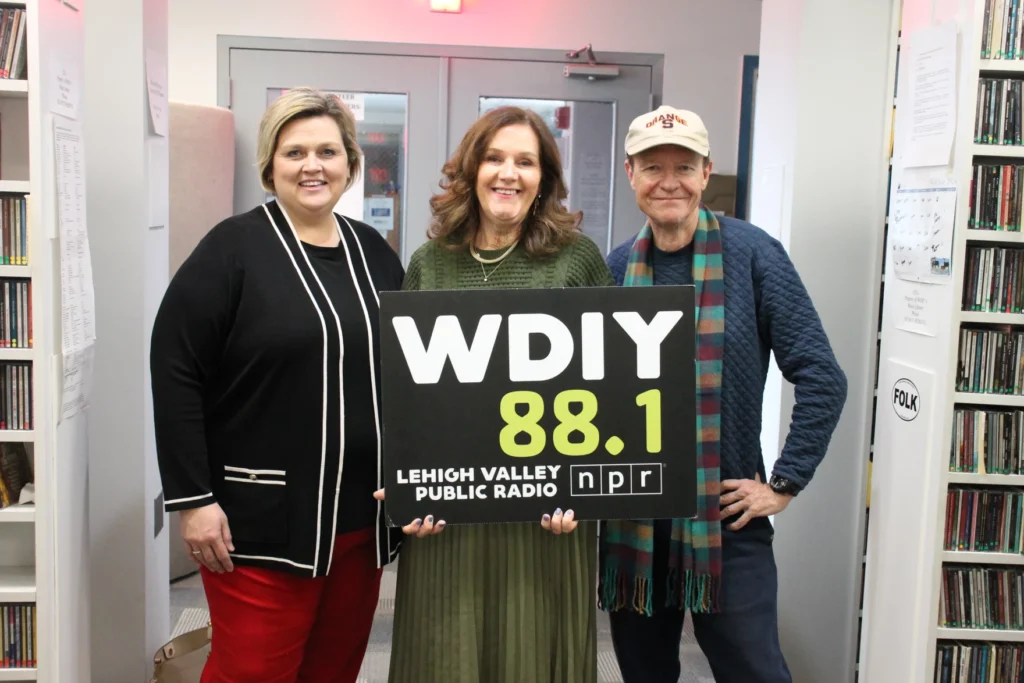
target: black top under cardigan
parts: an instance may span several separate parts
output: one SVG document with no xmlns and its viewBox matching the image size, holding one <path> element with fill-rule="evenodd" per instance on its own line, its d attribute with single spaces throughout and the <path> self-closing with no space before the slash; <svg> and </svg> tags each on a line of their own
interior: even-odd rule
<svg viewBox="0 0 1024 683">
<path fill-rule="evenodd" d="M 401 289 L 404 272 L 396 254 L 376 230 L 361 222 L 337 217 L 341 242 L 335 249 L 302 244 L 278 203 L 273 201 L 220 223 L 205 236 L 171 279 L 154 323 L 150 356 L 157 454 L 168 512 L 219 503 L 226 514 L 235 550 L 230 556 L 236 564 L 266 567 L 314 577 L 329 573 L 335 533 L 376 526 L 378 567 L 395 559 L 401 532 L 387 527 L 381 505 L 371 495 L 382 484 L 378 291 Z"/>
</svg>

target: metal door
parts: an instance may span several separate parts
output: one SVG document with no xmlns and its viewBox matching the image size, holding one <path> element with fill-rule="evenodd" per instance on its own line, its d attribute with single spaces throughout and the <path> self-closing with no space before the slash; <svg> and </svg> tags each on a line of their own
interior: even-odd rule
<svg viewBox="0 0 1024 683">
<path fill-rule="evenodd" d="M 429 198 L 437 187 L 444 151 L 437 142 L 441 137 L 441 61 L 432 57 L 236 48 L 230 50 L 231 107 L 236 117 L 236 160 L 234 202 L 236 212 L 243 212 L 266 201 L 256 166 L 256 143 L 259 121 L 270 102 L 288 88 L 307 86 L 339 94 L 356 113 L 358 141 L 365 157 L 361 177 L 342 199 L 337 211 L 375 226 L 405 261 L 424 240 L 430 217 Z"/>
<path fill-rule="evenodd" d="M 429 198 L 438 191 L 442 167 L 474 120 L 488 109 L 508 103 L 530 107 L 543 116 L 559 142 L 569 189 L 569 209 L 584 211 L 583 229 L 603 251 L 634 235 L 643 222 L 623 168 L 625 132 L 633 118 L 653 108 L 661 85 L 660 62 L 653 55 L 605 55 L 606 66 L 589 79 L 584 65 L 560 52 L 545 51 L 222 37 L 221 102 L 233 109 L 236 119 L 235 211 L 245 211 L 266 200 L 255 166 L 257 125 L 268 104 L 285 89 L 305 85 L 336 93 L 355 105 L 359 142 L 366 155 L 362 186 L 352 187 L 339 205 L 341 212 L 376 226 L 405 261 L 425 240 L 430 221 Z M 583 74 L 567 74 L 567 68 L 582 68 Z"/>
<path fill-rule="evenodd" d="M 584 68 L 580 74 L 567 73 L 567 60 L 559 62 L 476 59 L 451 59 L 449 82 L 449 154 L 453 151 L 473 121 L 487 110 L 505 104 L 513 104 L 533 109 L 545 119 L 559 143 L 569 190 L 568 209 L 583 211 L 583 231 L 593 238 L 603 252 L 635 234 L 643 224 L 644 218 L 638 209 L 623 166 L 625 135 L 631 120 L 653 108 L 653 79 L 651 66 L 609 66 L 591 80 Z"/>
</svg>

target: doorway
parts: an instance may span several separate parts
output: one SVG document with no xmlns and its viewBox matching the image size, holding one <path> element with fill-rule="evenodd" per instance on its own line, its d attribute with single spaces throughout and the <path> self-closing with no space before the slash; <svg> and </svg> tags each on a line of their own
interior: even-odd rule
<svg viewBox="0 0 1024 683">
<path fill-rule="evenodd" d="M 637 232 L 643 223 L 623 168 L 625 134 L 632 119 L 658 106 L 661 98 L 663 56 L 650 54 L 588 53 L 578 56 L 555 50 L 532 50 L 278 39 L 220 36 L 218 104 L 234 111 L 236 137 L 235 212 L 243 212 L 267 200 L 255 168 L 257 128 L 265 107 L 288 88 L 306 85 L 336 94 L 349 104 L 357 119 L 358 140 L 365 156 L 362 176 L 339 202 L 338 212 L 376 227 L 405 262 L 426 240 L 430 219 L 429 198 L 440 190 L 441 168 L 473 121 L 488 110 L 508 103 L 529 108 L 541 115 L 558 142 L 569 192 L 568 209 L 584 211 L 583 229 L 604 253 Z M 601 69 L 589 69 L 596 60 Z"/>
</svg>

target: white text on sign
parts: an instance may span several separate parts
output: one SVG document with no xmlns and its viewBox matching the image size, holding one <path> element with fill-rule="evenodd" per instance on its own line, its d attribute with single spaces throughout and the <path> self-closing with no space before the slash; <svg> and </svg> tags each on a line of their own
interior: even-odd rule
<svg viewBox="0 0 1024 683">
<path fill-rule="evenodd" d="M 484 379 L 504 316 L 497 314 L 482 315 L 472 342 L 468 343 L 458 318 L 453 315 L 437 316 L 429 342 L 424 344 L 412 316 L 396 316 L 391 320 L 413 380 L 418 384 L 435 384 L 439 382 L 446 360 L 450 359 L 456 376 L 461 383 L 479 383 Z M 510 314 L 507 321 L 509 352 L 509 379 L 514 382 L 546 381 L 558 376 L 569 366 L 577 345 L 568 326 L 555 317 L 545 314 Z M 656 379 L 661 375 L 661 344 L 683 316 L 682 311 L 659 311 L 648 325 L 636 311 L 615 312 L 611 315 L 636 345 L 637 378 Z M 604 378 L 604 314 L 595 312 L 581 314 L 582 338 L 580 345 L 582 360 L 582 379 L 599 380 Z M 548 337 L 551 350 L 544 359 L 529 358 L 529 338 L 533 333 Z"/>
</svg>

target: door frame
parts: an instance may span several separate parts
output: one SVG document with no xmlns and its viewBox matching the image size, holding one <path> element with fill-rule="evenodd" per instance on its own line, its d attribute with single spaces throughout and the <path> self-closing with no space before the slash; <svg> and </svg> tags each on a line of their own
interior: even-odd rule
<svg viewBox="0 0 1024 683">
<path fill-rule="evenodd" d="M 404 57 L 426 57 L 438 59 L 440 89 L 437 140 L 437 158 L 443 160 L 449 158 L 448 113 L 450 96 L 449 83 L 450 59 L 477 59 L 538 62 L 562 64 L 586 64 L 586 58 L 572 59 L 565 53 L 575 48 L 571 46 L 565 50 L 534 48 L 517 48 L 335 40 L 227 35 L 217 35 L 217 105 L 230 110 L 233 104 L 230 62 L 232 49 L 274 51 L 374 55 Z M 651 69 L 651 91 L 648 111 L 654 110 L 663 103 L 664 54 L 608 52 L 596 50 L 594 55 L 599 63 L 626 66 L 645 66 Z M 609 249 L 615 246 L 613 238 L 615 227 L 613 223 L 609 230 Z M 616 148 L 613 163 L 624 158 L 624 150 Z"/>
<path fill-rule="evenodd" d="M 739 139 L 737 166 L 737 188 L 735 208 L 735 216 L 743 221 L 748 221 L 750 193 L 750 175 L 752 167 L 752 159 L 757 78 L 759 66 L 759 55 L 745 55 L 743 59 Z"/>
<path fill-rule="evenodd" d="M 491 47 L 409 43 L 399 43 L 248 36 L 219 34 L 217 38 L 217 105 L 229 109 L 231 104 L 230 79 L 230 50 L 235 49 L 248 49 L 294 51 L 433 57 L 440 58 L 444 74 L 448 58 L 466 58 L 545 62 L 569 64 L 586 63 L 568 58 L 566 52 L 576 48 L 569 46 L 565 51 L 552 49 Z M 656 53 L 638 53 L 608 52 L 597 50 L 595 54 L 601 63 L 629 66 L 650 66 L 652 75 L 652 110 L 662 104 L 664 69 L 664 55 Z M 442 88 L 448 81 L 442 77 Z"/>
</svg>

